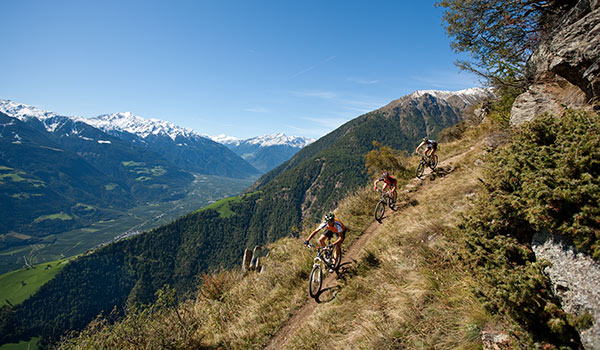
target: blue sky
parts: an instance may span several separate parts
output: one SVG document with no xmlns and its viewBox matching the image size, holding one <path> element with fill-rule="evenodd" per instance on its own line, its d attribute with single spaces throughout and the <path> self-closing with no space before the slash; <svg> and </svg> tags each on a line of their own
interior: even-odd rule
<svg viewBox="0 0 600 350">
<path fill-rule="evenodd" d="M 0 2 L 0 31 L 4 49 L 0 59 L 2 70 L 0 97 L 66 115 L 92 117 L 102 114 L 128 111 L 145 118 L 157 118 L 210 135 L 225 134 L 241 138 L 281 132 L 291 135 L 320 137 L 347 121 L 418 89 L 458 90 L 480 85 L 476 77 L 458 69 L 454 64 L 458 56 L 452 51 L 442 23 L 442 9 L 433 7 L 436 1 L 421 0 L 359 1 L 304 0 L 300 1 L 271 0 L 209 1 L 100 0 L 54 1 L 4 0 Z"/>
</svg>

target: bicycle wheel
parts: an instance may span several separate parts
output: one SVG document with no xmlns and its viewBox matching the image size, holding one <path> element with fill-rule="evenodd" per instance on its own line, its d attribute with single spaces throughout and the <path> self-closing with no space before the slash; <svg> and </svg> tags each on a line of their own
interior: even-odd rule
<svg viewBox="0 0 600 350">
<path fill-rule="evenodd" d="M 434 170 L 436 167 L 438 163 L 438 157 L 435 153 L 430 161 L 430 165 L 429 165 L 432 170 Z"/>
<path fill-rule="evenodd" d="M 385 210 L 385 202 L 382 200 L 380 200 L 377 204 L 376 208 L 375 209 L 375 219 L 380 222 L 383 217 Z"/>
<path fill-rule="evenodd" d="M 315 265 L 312 270 L 309 279 L 309 293 L 312 298 L 316 297 L 320 291 L 322 286 L 322 270 L 320 265 Z"/>
<path fill-rule="evenodd" d="M 417 168 L 416 173 L 416 177 L 420 179 L 423 174 L 425 169 L 425 164 L 424 162 L 420 162 Z"/>
</svg>

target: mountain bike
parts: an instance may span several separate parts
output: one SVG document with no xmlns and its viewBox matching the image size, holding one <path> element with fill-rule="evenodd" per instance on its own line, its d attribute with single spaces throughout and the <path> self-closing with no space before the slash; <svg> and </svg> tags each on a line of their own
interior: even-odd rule
<svg viewBox="0 0 600 350">
<path fill-rule="evenodd" d="M 385 212 L 385 206 L 388 205 L 393 211 L 395 203 L 395 202 L 392 195 L 389 191 L 383 191 L 380 189 L 375 190 L 380 193 L 380 198 L 376 206 L 374 214 L 377 221 L 381 222 L 381 218 L 382 219 Z"/>
<path fill-rule="evenodd" d="M 312 270 L 309 277 L 309 293 L 311 297 L 315 298 L 319 293 L 321 291 L 323 279 L 323 271 L 327 271 L 331 273 L 338 268 L 341 260 L 341 254 L 334 258 L 334 245 L 330 244 L 324 247 L 314 246 L 309 243 L 306 247 L 311 248 L 315 248 L 317 253 L 314 262 Z"/>
<path fill-rule="evenodd" d="M 425 167 L 429 166 L 433 172 L 438 163 L 438 158 L 437 154 L 434 154 L 433 157 L 424 155 L 421 155 L 421 159 L 416 171 L 416 177 L 420 179 L 423 174 L 425 169 Z"/>
</svg>

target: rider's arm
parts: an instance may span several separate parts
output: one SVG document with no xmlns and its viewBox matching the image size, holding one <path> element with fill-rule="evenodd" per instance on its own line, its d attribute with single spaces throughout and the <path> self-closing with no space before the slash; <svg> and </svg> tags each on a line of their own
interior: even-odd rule
<svg viewBox="0 0 600 350">
<path fill-rule="evenodd" d="M 374 190 L 376 190 L 378 182 L 382 180 L 380 179 L 376 179 L 374 182 Z"/>
<path fill-rule="evenodd" d="M 320 225 L 312 232 L 311 233 L 306 240 L 305 243 L 310 241 L 318 231 L 322 229 L 325 226 L 322 224 Z"/>
<path fill-rule="evenodd" d="M 415 153 L 418 153 L 419 149 L 424 145 L 424 142 L 421 142 L 418 146 L 415 151 Z"/>
</svg>

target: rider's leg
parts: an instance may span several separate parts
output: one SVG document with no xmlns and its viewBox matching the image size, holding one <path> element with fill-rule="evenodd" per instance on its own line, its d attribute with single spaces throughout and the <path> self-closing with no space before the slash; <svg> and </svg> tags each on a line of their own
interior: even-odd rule
<svg viewBox="0 0 600 350">
<path fill-rule="evenodd" d="M 327 236 L 324 232 L 324 234 L 322 234 L 318 240 L 320 246 L 322 247 L 326 245 Z M 327 231 L 329 231 L 328 229 Z"/>
<path fill-rule="evenodd" d="M 342 241 L 337 244 L 335 244 L 334 254 L 334 258 L 336 262 L 337 261 L 337 257 L 340 256 L 341 256 L 341 246 L 343 242 L 343 238 Z"/>
</svg>

